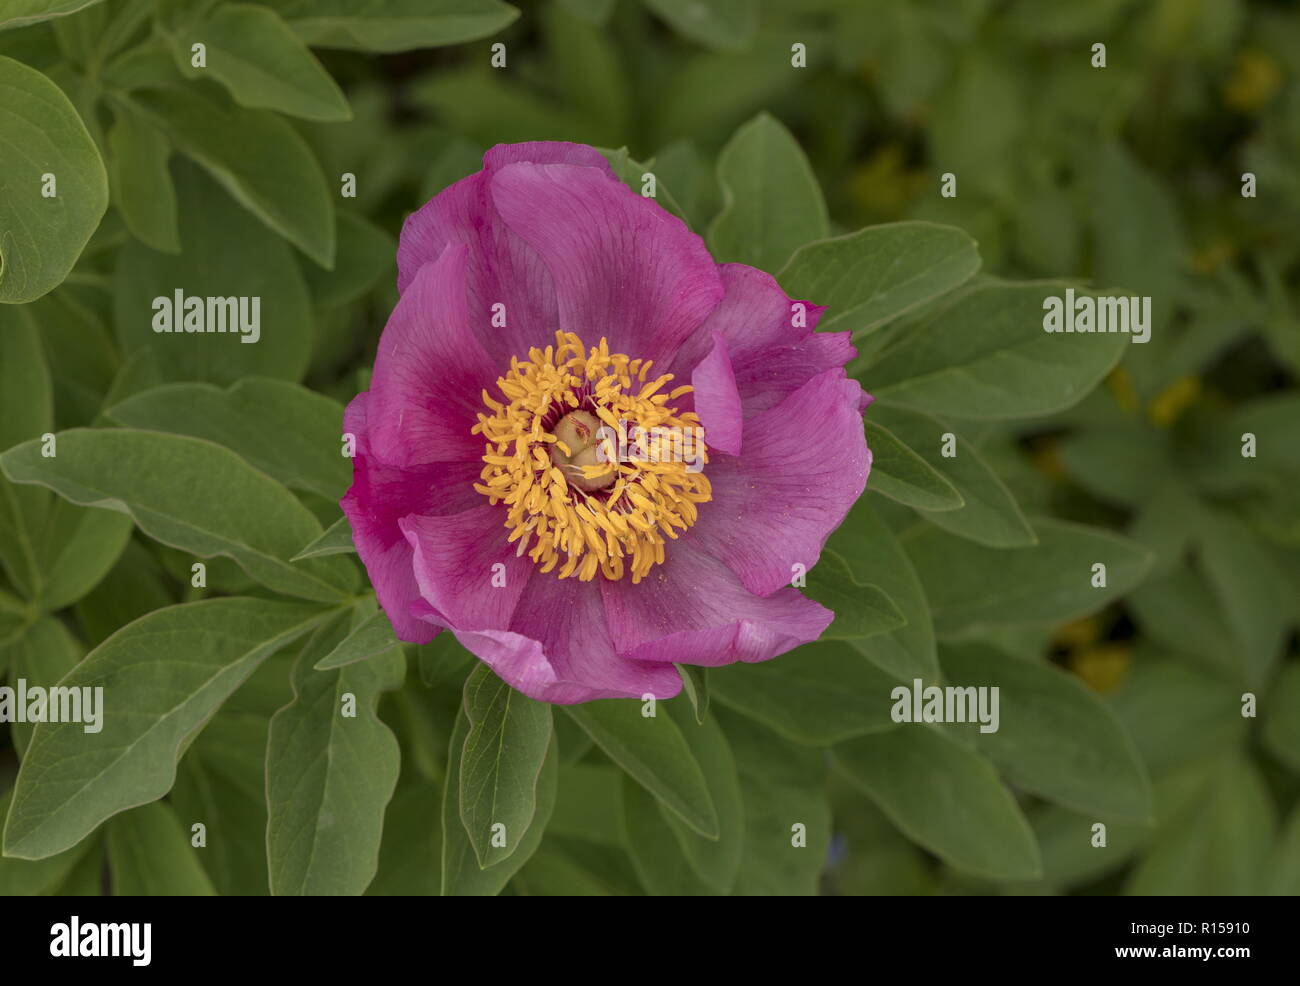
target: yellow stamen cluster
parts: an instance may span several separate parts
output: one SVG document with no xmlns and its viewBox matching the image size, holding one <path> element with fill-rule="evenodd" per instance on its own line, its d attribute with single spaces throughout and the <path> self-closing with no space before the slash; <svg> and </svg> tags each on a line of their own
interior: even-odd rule
<svg viewBox="0 0 1300 986">
<path fill-rule="evenodd" d="M 556 345 L 531 349 L 525 363 L 512 356 L 510 371 L 496 382 L 504 400 L 495 400 L 484 390 L 482 398 L 490 413 L 480 413 L 472 432 L 486 438 L 485 466 L 474 489 L 509 508 L 504 522 L 520 557 L 526 551 L 543 573 L 559 567 L 558 577 L 591 581 L 598 572 L 615 581 L 629 571 L 635 584 L 665 558 L 665 538 L 674 539 L 697 520 L 697 505 L 711 500 L 710 484 L 701 471 L 688 471 L 688 461 L 658 454 L 651 429 L 700 429 L 695 413 L 678 414 L 668 403 L 691 391 L 690 385 L 660 393 L 674 376 L 666 373 L 647 382 L 652 363 L 611 352 L 605 339 L 589 351 L 575 333 L 556 332 Z M 555 431 L 586 434 L 588 429 L 572 423 L 592 415 L 610 429 L 601 439 L 601 462 L 568 446 Z M 638 452 L 621 462 L 611 434 Z M 701 441 L 696 462 L 708 461 Z M 571 414 L 566 430 L 555 427 Z"/>
</svg>

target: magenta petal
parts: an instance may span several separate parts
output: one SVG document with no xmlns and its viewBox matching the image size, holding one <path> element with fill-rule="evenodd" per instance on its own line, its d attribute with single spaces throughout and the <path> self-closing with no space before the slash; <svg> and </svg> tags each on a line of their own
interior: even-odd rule
<svg viewBox="0 0 1300 986">
<path fill-rule="evenodd" d="M 560 580 L 549 575 L 534 577 L 525 588 L 507 630 L 456 631 L 457 640 L 483 660 L 509 685 L 537 700 L 558 704 L 574 704 L 595 699 L 652 696 L 661 699 L 674 697 L 682 688 L 679 673 L 669 665 L 629 660 L 618 656 L 608 634 L 599 586 L 574 579 Z"/>
<path fill-rule="evenodd" d="M 516 604 L 536 566 L 530 558 L 517 556 L 517 544 L 507 544 L 507 532 L 502 523 L 504 509 L 485 503 L 456 514 L 405 517 L 398 525 L 414 552 L 413 569 L 422 598 L 455 630 L 482 630 L 508 625 Z"/>
<path fill-rule="evenodd" d="M 848 333 L 813 333 L 825 307 L 789 298 L 771 275 L 746 265 L 725 263 L 718 268 L 726 294 L 695 336 L 686 342 L 670 369 L 680 375 L 698 365 L 711 351 L 715 333 L 725 339 L 746 418 L 774 406 L 817 374 L 843 365 L 856 356 Z"/>
<path fill-rule="evenodd" d="M 700 238 L 654 202 L 591 169 L 564 165 L 515 164 L 502 168 L 490 182 L 495 208 L 510 229 L 524 239 L 542 258 L 553 279 L 560 329 L 578 334 L 589 346 L 606 337 L 610 350 L 638 358 L 664 361 L 700 324 L 721 298 L 724 291 L 715 266 Z"/>
<path fill-rule="evenodd" d="M 465 279 L 470 328 L 497 365 L 506 367 L 512 355 L 525 355 L 530 346 L 550 344 L 557 321 L 555 297 L 549 273 L 535 252 L 505 226 L 496 214 L 488 192 L 492 175 L 501 167 L 521 162 L 553 163 L 584 167 L 606 181 L 620 184 L 602 154 L 587 146 L 558 142 L 533 142 L 495 146 L 484 155 L 484 170 L 453 184 L 407 218 L 402 230 L 397 254 L 399 291 L 404 293 L 422 266 L 437 259 L 450 244 L 465 245 L 470 253 Z M 494 315 L 503 315 L 506 325 L 494 324 Z"/>
<path fill-rule="evenodd" d="M 496 381 L 499 372 L 468 328 L 464 284 L 467 254 L 465 247 L 451 245 L 436 262 L 423 266 L 393 311 L 381 339 L 370 390 L 370 454 L 384 462 L 408 467 L 431 462 L 478 460 L 483 452 L 483 440 L 470 432 L 483 408 L 481 393 Z"/>
<path fill-rule="evenodd" d="M 367 414 L 368 394 L 362 392 L 347 406 L 343 429 L 357 437 L 353 484 L 340 502 L 350 524 L 355 547 L 370 576 L 379 601 L 400 639 L 417 643 L 429 642 L 439 630 L 413 615 L 412 608 L 421 598 L 412 568 L 413 554 L 397 523 L 410 512 L 429 514 L 461 511 L 482 502 L 482 498 L 472 487 L 480 469 L 473 463 L 438 463 L 407 470 L 378 463 L 368 455 Z"/>
<path fill-rule="evenodd" d="M 713 347 L 694 369 L 691 380 L 694 391 L 694 408 L 705 430 L 707 447 L 735 455 L 741 452 L 743 424 L 741 400 L 726 343 L 720 332 L 713 334 Z"/>
<path fill-rule="evenodd" d="M 663 565 L 635 587 L 628 581 L 602 583 L 602 594 L 611 635 L 618 652 L 627 659 L 711 666 L 767 660 L 819 637 L 836 615 L 788 586 L 762 597 L 747 590 L 725 563 L 695 548 L 685 536 L 671 545 Z"/>
<path fill-rule="evenodd" d="M 838 368 L 815 376 L 777 406 L 746 420 L 744 453 L 737 457 L 721 455 L 706 467 L 713 493 L 712 501 L 701 506 L 696 524 L 684 535 L 695 548 L 726 561 L 749 590 L 764 596 L 791 582 L 798 564 L 811 571 L 830 532 L 839 525 L 864 489 L 871 462 L 860 410 L 861 386 Z M 677 545 L 668 547 L 670 557 Z"/>
</svg>

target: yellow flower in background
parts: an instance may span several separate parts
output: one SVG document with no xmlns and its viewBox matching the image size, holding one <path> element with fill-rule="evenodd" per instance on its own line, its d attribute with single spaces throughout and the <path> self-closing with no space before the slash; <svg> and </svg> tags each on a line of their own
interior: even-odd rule
<svg viewBox="0 0 1300 986">
<path fill-rule="evenodd" d="M 1232 75 L 1225 83 L 1222 90 L 1223 99 L 1226 105 L 1241 112 L 1251 112 L 1270 100 L 1280 87 L 1283 74 L 1276 62 L 1266 53 L 1254 50 L 1246 50 L 1239 53 Z"/>
</svg>

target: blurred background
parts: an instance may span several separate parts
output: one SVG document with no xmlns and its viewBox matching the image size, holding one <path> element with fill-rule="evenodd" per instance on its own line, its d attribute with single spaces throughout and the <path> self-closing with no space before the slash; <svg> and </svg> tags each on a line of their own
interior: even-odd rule
<svg viewBox="0 0 1300 986">
<path fill-rule="evenodd" d="M 480 168 L 482 152 L 494 143 L 557 138 L 622 149 L 653 170 L 699 233 L 720 208 L 715 160 L 736 127 L 763 109 L 784 122 L 803 148 L 824 191 L 835 233 L 907 218 L 959 225 L 978 240 L 984 274 L 1018 279 L 1056 277 L 1157 299 L 1151 342 L 1126 347 L 1123 361 L 1083 403 L 1054 417 L 967 427 L 1027 512 L 1106 526 L 1140 540 L 1157 559 L 1141 587 L 1092 617 L 1063 625 L 1020 625 L 979 634 L 1014 655 L 1058 663 L 1107 699 L 1131 734 L 1156 786 L 1157 828 L 1112 826 L 1104 855 L 1063 837 L 1070 813 L 1039 803 L 1028 808 L 1048 875 L 1035 885 L 990 884 L 956 874 L 906 838 L 862 795 L 836 781 L 834 839 L 822 889 L 828 894 L 1027 893 L 1223 894 L 1300 891 L 1300 390 L 1300 87 L 1300 17 L 1294 3 L 1236 0 L 777 0 L 694 3 L 665 0 L 516 0 L 522 15 L 502 32 L 457 46 L 381 54 L 321 49 L 316 53 L 346 93 L 355 117 L 341 124 L 292 120 L 330 175 L 359 174 L 357 198 L 341 200 L 346 285 L 295 254 L 314 299 L 317 337 L 305 383 L 345 402 L 367 383 L 364 370 L 394 299 L 392 252 L 404 216 L 451 182 Z M 61 426 L 96 406 L 113 375 L 57 336 L 48 342 L 76 372 L 55 379 Z M 108 220 L 56 303 L 105 312 L 113 304 L 95 274 L 95 252 L 121 241 Z M 60 59 L 52 30 L 0 35 L 0 49 L 43 69 Z M 112 610 L 104 586 L 88 597 L 92 623 L 109 630 L 133 615 Z M 1243 434 L 1269 450 L 1267 461 L 1242 457 Z M 942 174 L 956 175 L 957 197 L 940 196 Z M 806 46 L 806 68 L 791 69 L 794 44 Z M 505 70 L 491 66 L 494 44 L 504 44 Z M 1242 713 L 1247 694 L 1259 698 L 1258 715 Z"/>
</svg>

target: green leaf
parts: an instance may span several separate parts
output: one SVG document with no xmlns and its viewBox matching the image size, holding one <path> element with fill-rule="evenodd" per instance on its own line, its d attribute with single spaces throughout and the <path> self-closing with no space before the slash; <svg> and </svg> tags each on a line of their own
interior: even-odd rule
<svg viewBox="0 0 1300 986">
<path fill-rule="evenodd" d="M 118 629 L 151 611 L 171 604 L 177 601 L 172 585 L 165 572 L 142 542 L 129 538 L 122 554 L 112 569 L 95 587 L 75 604 L 75 615 L 84 637 L 90 645 L 97 645 Z"/>
<path fill-rule="evenodd" d="M 104 688 L 98 709 L 102 731 L 91 741 L 82 722 L 41 723 L 36 729 L 19 773 L 4 835 L 4 854 L 28 859 L 45 858 L 75 845 L 104 820 L 123 810 L 161 798 L 173 785 L 177 759 L 184 744 L 265 658 L 307 631 L 320 617 L 320 610 L 311 606 L 244 598 L 222 598 L 159 609 L 124 628 L 92 652 L 60 683 L 63 688 Z"/>
<path fill-rule="evenodd" d="M 6 449 L 52 431 L 54 415 L 52 386 L 39 331 L 28 307 L 0 308 L 0 446 Z M 42 529 L 51 498 L 46 490 L 17 486 L 0 475 L 0 565 L 15 589 L 30 599 L 39 591 L 41 574 L 37 554 L 37 533 Z"/>
<path fill-rule="evenodd" d="M 176 169 L 183 252 L 175 256 L 160 253 L 133 239 L 119 253 L 112 283 L 114 328 L 123 351 L 129 355 L 149 347 L 167 380 L 204 380 L 225 386 L 251 374 L 298 381 L 306 371 L 313 347 L 315 315 L 299 267 L 285 243 L 233 203 L 218 187 L 189 164 Z M 197 298 L 204 311 L 203 326 L 211 332 L 183 331 L 185 311 L 174 304 L 177 290 L 186 300 Z M 226 318 L 230 299 L 248 298 L 246 316 L 252 324 L 254 298 L 257 306 L 257 342 L 235 317 Z M 164 317 L 163 303 L 170 306 L 174 332 L 154 331 L 155 320 Z"/>
<path fill-rule="evenodd" d="M 368 220 L 350 211 L 335 210 L 338 249 L 334 269 L 328 272 L 315 264 L 303 264 L 303 274 L 312 299 L 320 308 L 343 305 L 358 300 L 383 277 L 395 279 L 396 242 L 386 231 Z"/>
<path fill-rule="evenodd" d="M 154 802 L 117 816 L 107 826 L 107 841 L 114 896 L 214 896 L 216 892 L 199 859 L 200 850 L 192 847 L 190 837 L 170 805 L 163 802 Z"/>
<path fill-rule="evenodd" d="M 323 267 L 333 269 L 336 242 L 332 202 L 326 178 L 305 140 L 284 120 L 270 111 L 246 109 L 224 103 L 195 88 L 144 90 L 132 95 L 136 105 L 152 117 L 168 134 L 178 149 L 206 170 L 237 202 Z"/>
<path fill-rule="evenodd" d="M 159 541 L 207 558 L 218 554 L 233 559 L 252 578 L 277 591 L 319 601 L 333 601 L 347 596 L 358 584 L 355 569 L 344 559 L 322 558 L 291 564 L 287 558 L 320 534 L 320 524 L 290 492 L 229 450 L 200 439 L 124 429 L 76 429 L 58 434 L 57 456 L 42 457 L 39 441 L 28 442 L 0 455 L 0 467 L 12 481 L 45 484 L 76 504 L 102 506 L 130 514 L 145 533 Z"/>
<path fill-rule="evenodd" d="M 1031 828 L 988 760 L 926 725 L 911 724 L 835 746 L 833 754 L 836 763 L 908 837 L 959 869 L 999 880 L 1032 879 L 1041 875 L 1041 861 Z"/>
<path fill-rule="evenodd" d="M 314 666 L 315 671 L 328 671 L 371 658 L 401 646 L 396 637 L 386 614 L 381 610 L 371 614 L 350 631 L 335 647 L 324 655 Z"/>
<path fill-rule="evenodd" d="M 121 214 L 132 234 L 152 249 L 169 254 L 179 253 L 181 249 L 175 190 L 168 165 L 172 147 L 163 133 L 129 108 L 118 107 L 113 125 L 108 133 L 110 184 L 113 204 Z"/>
<path fill-rule="evenodd" d="M 442 851 L 442 896 L 492 896 L 500 893 L 513 876 L 532 856 L 541 842 L 556 802 L 559 760 L 557 738 L 552 735 L 536 786 L 536 809 L 532 821 L 514 852 L 504 860 L 486 868 L 480 868 L 468 835 L 459 817 L 459 798 L 462 755 L 469 726 L 463 705 L 459 710 L 449 745 L 449 760 L 442 805 L 443 846 Z"/>
<path fill-rule="evenodd" d="M 1012 283 L 989 280 L 964 291 L 960 297 L 918 324 L 861 375 L 872 395 L 931 413 L 963 419 L 1012 418 L 1047 414 L 1069 408 L 1093 388 L 1120 358 L 1131 337 L 1124 333 L 1099 334 L 1047 332 L 1043 328 L 1045 298 L 1064 295 L 1067 284 L 1051 282 Z"/>
<path fill-rule="evenodd" d="M 520 15 L 517 9 L 498 0 L 373 0 L 362 6 L 348 0 L 274 0 L 274 5 L 298 36 L 311 46 L 354 49 L 376 52 L 395 52 L 457 44 L 495 34 Z"/>
<path fill-rule="evenodd" d="M 0 55 L 0 104 L 7 108 L 0 125 L 0 174 L 4 175 L 5 193 L 0 202 L 0 303 L 25 303 L 43 295 L 65 280 L 109 204 L 107 178 L 99 153 L 81 118 L 64 93 L 43 74 L 12 59 Z M 56 194 L 46 199 L 47 175 L 54 176 Z M 23 17 L 21 10 L 11 16 Z"/>
<path fill-rule="evenodd" d="M 681 675 L 683 684 L 683 690 L 691 704 L 696 722 L 702 724 L 706 719 L 709 702 L 709 695 L 707 677 L 707 669 L 699 666 L 676 664 L 675 666 Z"/>
<path fill-rule="evenodd" d="M 808 244 L 798 249 L 777 276 L 789 295 L 829 307 L 818 326 L 820 331 L 847 331 L 863 335 L 962 285 L 980 268 L 980 256 L 974 240 L 959 228 L 924 222 L 905 222 L 868 227 L 848 235 Z"/>
<path fill-rule="evenodd" d="M 823 751 L 793 745 L 745 717 L 719 709 L 718 717 L 737 764 L 741 786 L 745 830 L 744 847 L 735 892 L 737 896 L 814 896 L 819 892 L 819 878 L 826 861 L 831 837 L 832 819 L 826 792 L 826 758 Z"/>
<path fill-rule="evenodd" d="M 757 14 L 754 0 L 645 0 L 646 5 L 679 32 L 691 40 L 715 49 L 730 50 L 745 46 L 753 36 L 756 30 Z"/>
<path fill-rule="evenodd" d="M 189 78 L 213 77 L 227 88 L 236 102 L 245 107 L 268 109 L 304 119 L 323 121 L 345 121 L 353 117 L 347 101 L 332 77 L 278 14 L 267 7 L 244 3 L 222 4 L 169 38 L 177 67 Z M 206 45 L 206 66 L 193 67 L 191 46 L 197 42 Z"/>
<path fill-rule="evenodd" d="M 818 563 L 808 575 L 807 595 L 836 614 L 835 619 L 819 639 L 824 640 L 855 640 L 893 631 L 905 625 L 905 618 L 889 597 L 877 587 L 857 582 L 844 559 L 830 549 L 824 549 Z"/>
<path fill-rule="evenodd" d="M 887 594 L 906 620 L 906 625 L 889 633 L 853 641 L 853 646 L 884 671 L 901 680 L 909 682 L 915 678 L 936 679 L 939 673 L 930 608 L 918 576 L 902 546 L 887 525 L 872 507 L 869 497 L 863 496 L 855 505 L 828 543 L 845 561 L 857 582 L 877 585 Z"/>
<path fill-rule="evenodd" d="M 659 804 L 653 796 L 625 773 L 622 777 L 622 841 L 626 846 L 639 880 L 652 896 L 704 896 L 715 893 L 701 878 L 687 859 L 680 844 L 659 809 Z"/>
<path fill-rule="evenodd" d="M 1290 767 L 1293 772 L 1300 773 L 1300 715 L 1296 715 L 1300 707 L 1300 663 L 1293 662 L 1284 667 L 1271 687 L 1264 704 L 1261 739 L 1266 749 L 1276 758 Z"/>
<path fill-rule="evenodd" d="M 0 856 L 0 895 L 7 897 L 54 895 L 67 892 L 63 889 L 78 866 L 97 846 L 97 840 L 85 840 L 76 846 L 62 853 L 39 860 L 26 860 Z M 12 796 L 12 790 L 0 796 L 0 820 L 7 816 Z"/>
<path fill-rule="evenodd" d="M 820 188 L 802 149 L 784 126 L 764 111 L 736 131 L 719 156 L 717 168 L 724 204 L 709 229 L 708 245 L 717 262 L 740 262 L 768 271 L 778 270 L 800 245 L 829 236 L 829 221 Z"/>
<path fill-rule="evenodd" d="M 757 720 L 789 739 L 806 745 L 828 745 L 860 734 L 895 728 L 890 715 L 890 691 L 897 683 L 846 642 L 832 641 L 804 645 L 780 657 L 755 664 L 737 664 L 715 669 L 710 679 L 713 692 L 718 701 Z"/>
<path fill-rule="evenodd" d="M 97 585 L 118 560 L 130 536 L 133 526 L 130 517 L 113 511 L 78 507 L 65 500 L 57 500 L 51 508 L 39 551 L 44 582 L 36 601 L 44 610 L 51 611 L 61 609 L 77 601 Z"/>
<path fill-rule="evenodd" d="M 9 0 L 6 10 L 0 19 L 0 31 L 12 29 L 71 14 L 101 2 L 103 0 Z"/>
<path fill-rule="evenodd" d="M 640 701 L 602 700 L 575 706 L 566 706 L 565 711 L 610 758 L 693 829 L 709 839 L 718 838 L 718 816 L 701 769 L 674 720 L 668 715 L 643 716 Z"/>
<path fill-rule="evenodd" d="M 1105 846 L 1094 845 L 1094 825 L 1098 823 L 1092 815 L 1073 812 L 1055 805 L 1042 804 L 1028 814 L 1042 855 L 1045 881 L 1052 887 L 1065 888 L 1094 882 L 1125 866 L 1151 835 L 1151 826 L 1110 821 L 1105 823 Z"/>
<path fill-rule="evenodd" d="M 872 415 L 866 421 L 867 441 L 872 454 L 869 489 L 906 505 L 929 511 L 956 511 L 965 505 L 962 495 L 943 475 L 880 423 Z"/>
<path fill-rule="evenodd" d="M 197 383 L 168 384 L 133 395 L 104 412 L 113 422 L 132 428 L 158 431 L 207 439 L 237 452 L 251 464 L 291 488 L 314 492 L 337 502 L 352 482 L 351 460 L 342 454 L 341 438 L 343 407 L 331 398 L 289 382 L 247 376 L 223 390 L 212 385 Z M 275 422 L 274 429 L 267 429 L 267 422 Z"/>
<path fill-rule="evenodd" d="M 468 726 L 459 771 L 459 814 L 481 868 L 486 869 L 509 857 L 523 842 L 536 812 L 536 788 L 551 740 L 551 707 L 517 692 L 498 678 L 486 665 L 479 664 L 466 680 L 463 701 Z M 495 845 L 499 833 L 505 845 Z"/>
<path fill-rule="evenodd" d="M 744 844 L 744 808 L 737 767 L 725 735 L 715 720 L 695 721 L 693 713 L 688 713 L 681 702 L 666 705 L 680 728 L 685 739 L 701 768 L 719 819 L 719 835 L 717 839 L 708 839 L 690 829 L 662 804 L 658 804 L 658 813 L 676 837 L 682 852 L 697 875 L 716 893 L 727 894 L 733 889 L 739 872 Z"/>
<path fill-rule="evenodd" d="M 1132 896 L 1255 896 L 1265 891 L 1268 865 L 1277 829 L 1276 810 L 1263 777 L 1253 762 L 1238 756 L 1219 757 L 1219 761 L 1200 783 L 1192 804 L 1174 812 L 1160 812 L 1161 822 L 1149 852 L 1131 872 L 1123 892 Z"/>
<path fill-rule="evenodd" d="M 20 679 L 25 681 L 28 689 L 39 688 L 47 689 L 54 686 L 72 670 L 83 657 L 84 649 L 59 620 L 46 616 L 33 623 L 20 637 L 0 650 L 0 668 L 9 666 L 9 681 L 11 686 Z M 10 726 L 14 747 L 21 758 L 28 747 L 35 724 L 14 719 Z"/>
<path fill-rule="evenodd" d="M 275 895 L 361 895 L 376 873 L 385 811 L 399 778 L 400 754 L 396 737 L 375 713 L 381 691 L 400 686 L 404 673 L 404 658 L 398 650 L 383 665 L 368 661 L 321 673 L 312 666 L 346 636 L 351 615 L 344 613 L 320 628 L 298 656 L 292 675 L 294 700 L 273 716 L 268 737 L 266 767 L 268 818 L 266 833 L 271 893 Z"/>
<path fill-rule="evenodd" d="M 927 511 L 925 519 L 948 531 L 992 547 L 1022 547 L 1036 544 L 1036 536 L 1006 485 L 981 457 L 973 444 L 961 438 L 946 425 L 926 414 L 878 402 L 870 408 L 869 421 L 887 429 L 910 450 L 918 454 L 955 489 L 964 503 L 958 510 Z M 944 456 L 947 435 L 952 435 L 952 457 Z"/>
<path fill-rule="evenodd" d="M 355 553 L 350 525 L 346 517 L 342 517 L 334 523 L 293 557 L 291 561 L 297 561 L 308 558 L 341 553 Z"/>
<path fill-rule="evenodd" d="M 1071 809 L 1100 819 L 1146 822 L 1151 818 L 1151 786 L 1132 739 L 1126 734 L 1117 717 L 1076 678 L 1047 665 L 1001 654 L 985 645 L 944 648 L 941 660 L 948 683 L 961 688 L 997 687 L 999 691 L 998 729 L 976 734 L 977 747 L 1002 769 L 1010 783 Z"/>
<path fill-rule="evenodd" d="M 1132 589 L 1144 577 L 1151 562 L 1150 554 L 1133 542 L 1103 529 L 1045 519 L 1032 522 L 1040 544 L 1029 548 L 994 549 L 930 528 L 905 541 L 905 548 L 927 590 L 936 628 L 941 634 L 975 626 L 1061 621 L 1093 612 Z M 1105 565 L 1105 587 L 1093 587 L 1095 564 Z"/>
<path fill-rule="evenodd" d="M 440 872 L 441 840 L 440 821 L 441 791 L 439 786 L 424 780 L 408 783 L 403 779 L 389 804 L 385 817 L 378 872 L 366 891 L 366 896 L 438 896 L 440 891 Z"/>
</svg>

